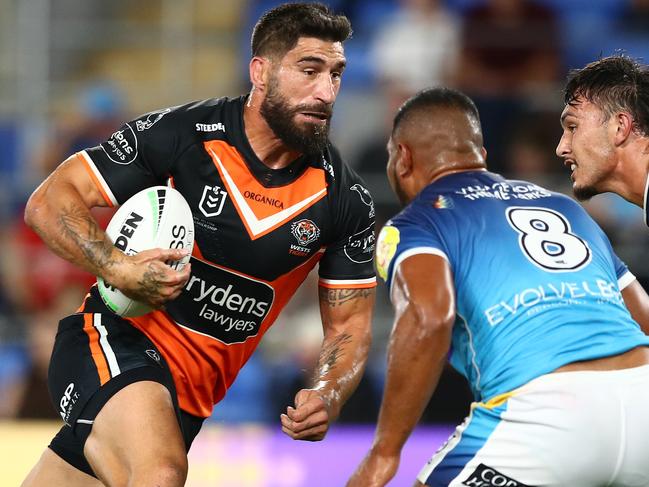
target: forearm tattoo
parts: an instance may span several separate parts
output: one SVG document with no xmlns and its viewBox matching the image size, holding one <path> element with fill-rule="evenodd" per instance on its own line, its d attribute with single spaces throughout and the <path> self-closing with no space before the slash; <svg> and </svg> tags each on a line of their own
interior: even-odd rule
<svg viewBox="0 0 649 487">
<path fill-rule="evenodd" d="M 319 289 L 319 297 L 320 301 L 326 303 L 328 306 L 333 307 L 339 306 L 351 300 L 359 298 L 365 299 L 373 295 L 374 290 L 365 288 L 357 289 L 352 289 L 348 288 L 342 289 L 332 289 L 321 287 Z"/>
<path fill-rule="evenodd" d="M 69 240 L 74 242 L 78 247 L 87 262 L 82 264 L 89 265 L 98 270 L 109 266 L 115 263 L 112 257 L 114 248 L 112 244 L 105 236 L 91 215 L 85 210 L 73 205 L 71 205 L 62 209 L 59 218 L 59 226 L 64 236 Z"/>
<path fill-rule="evenodd" d="M 321 350 L 318 361 L 317 371 L 320 376 L 315 379 L 317 380 L 334 368 L 340 358 L 344 352 L 344 345 L 352 341 L 352 335 L 346 333 L 342 333 L 334 338 L 331 342 L 324 344 Z"/>
</svg>

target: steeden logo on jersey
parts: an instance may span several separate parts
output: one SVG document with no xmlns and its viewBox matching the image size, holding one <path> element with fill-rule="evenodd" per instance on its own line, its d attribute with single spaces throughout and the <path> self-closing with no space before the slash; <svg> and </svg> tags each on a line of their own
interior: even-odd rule
<svg viewBox="0 0 649 487">
<path fill-rule="evenodd" d="M 289 251 L 289 254 L 300 256 L 306 256 L 313 250 L 309 248 L 308 245 L 316 241 L 320 235 L 320 230 L 312 220 L 307 219 L 303 219 L 296 222 L 293 222 L 291 226 L 291 232 L 297 241 L 299 245 L 291 244 Z"/>
<path fill-rule="evenodd" d="M 225 132 L 226 130 L 224 124 L 220 122 L 216 123 L 207 124 L 203 123 L 196 123 L 195 128 L 197 132 L 213 132 L 220 131 Z"/>
</svg>

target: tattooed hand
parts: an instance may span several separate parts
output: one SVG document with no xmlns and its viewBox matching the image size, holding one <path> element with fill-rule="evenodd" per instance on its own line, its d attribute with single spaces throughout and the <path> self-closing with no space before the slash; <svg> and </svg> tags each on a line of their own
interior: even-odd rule
<svg viewBox="0 0 649 487">
<path fill-rule="evenodd" d="M 182 270 L 177 271 L 168 266 L 167 262 L 180 260 L 186 255 L 186 251 L 177 249 L 152 249 L 141 252 L 134 256 L 126 256 L 117 264 L 110 267 L 111 275 L 105 277 L 106 281 L 129 297 L 158 308 L 165 303 L 178 297 L 189 278 L 191 270 L 189 263 Z"/>
</svg>

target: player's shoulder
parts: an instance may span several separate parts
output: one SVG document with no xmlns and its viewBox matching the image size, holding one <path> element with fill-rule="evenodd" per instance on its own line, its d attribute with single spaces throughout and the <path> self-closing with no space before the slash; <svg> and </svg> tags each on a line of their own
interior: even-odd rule
<svg viewBox="0 0 649 487">
<path fill-rule="evenodd" d="M 328 185 L 338 191 L 351 188 L 353 185 L 357 184 L 365 188 L 366 186 L 363 180 L 354 169 L 347 164 L 342 157 L 338 149 L 330 141 L 323 151 L 320 160 L 315 162 L 317 166 L 324 170 Z"/>
<path fill-rule="evenodd" d="M 170 131 L 192 134 L 198 133 L 225 132 L 226 123 L 240 112 L 243 102 L 243 97 L 232 98 L 222 97 L 193 101 L 185 104 L 158 109 L 144 114 L 131 122 L 132 129 L 140 133 L 148 132 L 155 133 Z"/>
</svg>

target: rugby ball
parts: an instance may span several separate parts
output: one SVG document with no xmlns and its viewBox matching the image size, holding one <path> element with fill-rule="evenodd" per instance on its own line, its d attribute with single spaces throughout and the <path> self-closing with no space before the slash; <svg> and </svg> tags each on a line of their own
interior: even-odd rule
<svg viewBox="0 0 649 487">
<path fill-rule="evenodd" d="M 174 188 L 163 186 L 154 186 L 141 191 L 130 198 L 120 207 L 111 219 L 106 230 L 107 235 L 118 249 L 128 255 L 134 255 L 144 250 L 155 248 L 168 248 L 189 249 L 189 254 L 181 260 L 170 264 L 173 268 L 180 270 L 189 262 L 194 243 L 194 225 L 191 209 L 182 195 Z M 128 297 L 105 282 L 102 278 L 97 278 L 99 293 L 107 307 L 117 315 L 128 317 L 140 316 L 152 311 L 151 307 Z"/>
</svg>

